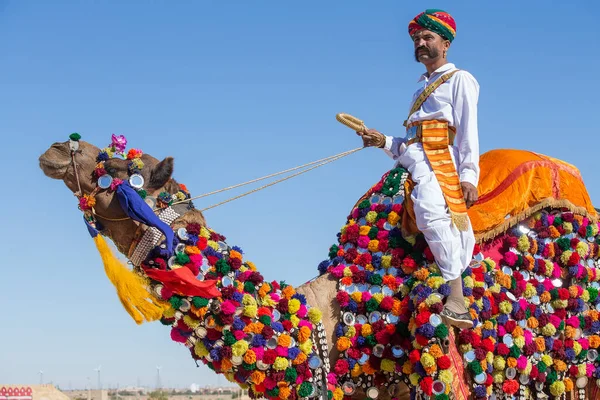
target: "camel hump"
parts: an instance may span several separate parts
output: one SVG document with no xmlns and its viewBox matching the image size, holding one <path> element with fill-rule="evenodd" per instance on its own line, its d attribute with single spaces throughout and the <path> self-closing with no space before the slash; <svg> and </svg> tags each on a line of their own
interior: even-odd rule
<svg viewBox="0 0 600 400">
<path fill-rule="evenodd" d="M 598 214 L 594 208 L 580 173 L 576 167 L 561 160 L 531 151 L 508 149 L 498 149 L 484 153 L 480 158 L 481 177 L 478 186 L 479 200 L 468 212 L 478 241 L 484 241 L 497 236 L 539 210 L 547 207 L 564 208 L 589 218 L 594 221 L 598 221 Z"/>
</svg>

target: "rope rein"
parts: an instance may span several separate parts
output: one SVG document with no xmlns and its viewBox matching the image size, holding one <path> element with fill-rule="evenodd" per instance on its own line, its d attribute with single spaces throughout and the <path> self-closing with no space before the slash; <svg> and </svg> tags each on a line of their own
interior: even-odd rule
<svg viewBox="0 0 600 400">
<path fill-rule="evenodd" d="M 222 205 L 290 179 L 303 174 L 309 171 L 320 167 L 364 149 L 364 147 L 360 147 L 331 156 L 282 171 L 224 188 L 180 201 L 172 203 L 171 206 L 210 196 L 216 194 L 230 190 L 277 176 L 290 172 L 305 168 L 305 169 L 257 188 L 225 200 L 207 207 L 200 210 L 202 212 Z M 335 116 L 339 122 L 358 132 L 366 130 L 367 128 L 363 121 L 351 115 L 343 113 L 340 113 Z M 111 218 L 100 215 L 92 208 L 93 214 L 102 219 L 115 222 L 129 220 L 131 217 L 117 218 Z M 161 209 L 153 209 L 154 213 Z M 78 175 L 76 175 L 78 185 L 79 183 Z M 72 162 L 75 163 L 74 156 Z"/>
<path fill-rule="evenodd" d="M 203 212 L 238 199 L 267 188 L 274 185 L 298 176 L 307 172 L 325 165 L 357 152 L 364 148 L 360 147 L 331 156 L 327 157 L 298 166 L 248 181 L 210 192 L 184 200 L 172 203 L 171 206 L 210 196 L 216 194 L 254 183 L 290 172 L 302 169 L 301 171 L 279 179 L 254 189 L 199 210 Z M 97 216 L 104 220 L 116 222 L 128 220 L 131 217 L 115 218 L 109 218 L 97 213 L 93 207 L 92 212 Z M 161 210 L 159 209 L 153 209 L 154 212 Z"/>
</svg>

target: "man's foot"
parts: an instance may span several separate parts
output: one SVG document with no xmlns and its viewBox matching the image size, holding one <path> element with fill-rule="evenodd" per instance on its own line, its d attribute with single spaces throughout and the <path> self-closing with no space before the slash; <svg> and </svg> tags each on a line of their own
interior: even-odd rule
<svg viewBox="0 0 600 400">
<path fill-rule="evenodd" d="M 460 329 L 469 329 L 473 327 L 473 322 L 470 313 L 466 312 L 467 313 L 457 313 L 448 309 L 448 307 L 445 307 L 440 314 L 447 322 L 448 325 L 454 326 Z"/>
</svg>

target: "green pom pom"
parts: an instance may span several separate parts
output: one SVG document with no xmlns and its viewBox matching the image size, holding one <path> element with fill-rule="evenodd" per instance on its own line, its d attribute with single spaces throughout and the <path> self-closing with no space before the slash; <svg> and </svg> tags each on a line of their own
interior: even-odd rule
<svg viewBox="0 0 600 400">
<path fill-rule="evenodd" d="M 370 203 L 369 200 L 363 200 L 363 201 L 359 203 L 358 208 L 362 208 L 361 209 L 370 207 Z"/>
<path fill-rule="evenodd" d="M 182 298 L 176 295 L 173 295 L 169 300 L 170 303 L 173 309 L 179 309 L 182 303 Z"/>
<path fill-rule="evenodd" d="M 482 372 L 482 368 L 480 362 L 477 360 L 473 361 L 468 364 L 468 368 L 471 370 L 474 375 L 477 375 L 481 373 Z"/>
<path fill-rule="evenodd" d="M 223 336 L 223 340 L 226 346 L 231 346 L 238 341 L 237 340 L 233 334 L 229 331 L 228 330 L 224 332 Z"/>
<path fill-rule="evenodd" d="M 171 320 L 165 318 L 161 318 L 160 320 L 161 324 L 166 325 L 164 326 L 168 326 L 173 324 L 174 320 L 171 319 Z"/>
<path fill-rule="evenodd" d="M 377 310 L 379 306 L 379 304 L 375 298 L 370 298 L 366 303 L 366 309 L 369 313 Z"/>
<path fill-rule="evenodd" d="M 208 304 L 208 299 L 196 296 L 197 297 L 193 297 L 192 302 L 192 304 L 195 306 L 193 307 L 199 308 L 206 307 Z"/>
<path fill-rule="evenodd" d="M 544 362 L 540 362 L 536 364 L 539 372 L 542 373 L 546 371 L 547 367 L 547 366 Z"/>
<path fill-rule="evenodd" d="M 381 275 L 377 274 L 372 274 L 370 278 L 370 283 L 373 285 L 381 285 L 383 279 Z"/>
<path fill-rule="evenodd" d="M 555 217 L 553 224 L 556 228 L 557 227 L 563 223 L 563 221 L 561 217 Z"/>
<path fill-rule="evenodd" d="M 329 389 L 327 394 L 328 396 L 328 400 L 332 400 L 333 396 L 333 392 L 330 390 Z"/>
<path fill-rule="evenodd" d="M 177 253 L 176 256 L 176 263 L 180 265 L 184 265 L 190 262 L 190 259 L 188 255 L 184 253 Z"/>
<path fill-rule="evenodd" d="M 333 259 L 334 258 L 337 256 L 337 251 L 338 253 L 339 247 L 335 244 L 331 246 L 329 252 L 329 258 Z"/>
<path fill-rule="evenodd" d="M 81 135 L 78 133 L 73 133 L 69 135 L 70 140 L 77 141 L 79 141 L 81 139 Z"/>
<path fill-rule="evenodd" d="M 548 385 L 550 385 L 554 383 L 557 379 L 557 372 L 553 370 L 547 374 L 546 381 Z"/>
<path fill-rule="evenodd" d="M 515 346 L 512 346 L 509 353 L 511 357 L 518 358 L 521 354 L 521 350 L 517 347 L 519 346 L 513 345 Z"/>
<path fill-rule="evenodd" d="M 585 328 L 585 320 L 583 315 L 579 315 L 578 317 L 580 321 L 580 328 L 583 329 Z"/>
<path fill-rule="evenodd" d="M 225 275 L 230 272 L 230 267 L 225 259 L 221 259 L 216 262 L 215 267 L 217 271 L 218 272 L 224 275 Z"/>
<path fill-rule="evenodd" d="M 448 330 L 447 326 L 444 324 L 439 324 L 435 329 L 435 336 L 441 339 L 443 339 L 447 337 L 449 333 Z"/>
<path fill-rule="evenodd" d="M 368 234 L 368 237 L 372 240 L 377 238 L 378 230 L 379 232 L 378 228 L 372 226 Z"/>
<path fill-rule="evenodd" d="M 250 364 L 248 364 L 244 362 L 243 361 L 242 366 L 245 370 L 251 371 L 256 369 L 256 363 Z"/>
<path fill-rule="evenodd" d="M 557 240 L 556 239 L 556 244 L 564 251 L 570 249 L 571 247 L 570 239 L 564 237 Z"/>
<path fill-rule="evenodd" d="M 449 400 L 449 396 L 448 395 L 444 393 L 445 394 L 440 394 L 436 395 L 435 400 Z"/>
<path fill-rule="evenodd" d="M 291 368 L 287 368 L 285 372 L 285 380 L 288 382 L 295 382 L 297 378 L 297 373 L 295 369 Z"/>
<path fill-rule="evenodd" d="M 311 394 L 312 390 L 312 388 L 311 384 L 307 382 L 303 382 L 298 389 L 298 394 L 299 396 L 304 398 L 309 396 Z"/>
<path fill-rule="evenodd" d="M 142 189 L 138 189 L 140 190 L 137 190 L 137 192 L 142 199 L 145 199 L 147 197 L 147 193 L 146 190 Z"/>
<path fill-rule="evenodd" d="M 365 338 L 365 342 L 369 345 L 371 346 L 375 346 L 377 344 L 377 340 L 374 334 L 371 334 Z"/>
<path fill-rule="evenodd" d="M 589 350 L 582 349 L 579 355 L 578 354 L 578 358 L 582 359 L 586 359 L 588 351 Z"/>
<path fill-rule="evenodd" d="M 591 302 L 595 301 L 598 295 L 598 289 L 592 287 L 588 287 L 587 290 L 589 294 L 590 299 L 590 303 Z"/>
<path fill-rule="evenodd" d="M 248 293 L 254 293 L 256 289 L 253 283 L 248 281 L 247 280 L 244 284 L 244 291 Z"/>
<path fill-rule="evenodd" d="M 270 325 L 272 321 L 271 322 L 271 317 L 267 316 L 269 315 L 264 315 L 259 318 L 259 321 L 265 325 Z"/>
</svg>

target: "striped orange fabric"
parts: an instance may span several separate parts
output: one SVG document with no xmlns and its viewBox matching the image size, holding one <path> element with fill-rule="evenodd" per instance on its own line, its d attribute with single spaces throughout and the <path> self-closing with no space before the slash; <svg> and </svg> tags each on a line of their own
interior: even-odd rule
<svg viewBox="0 0 600 400">
<path fill-rule="evenodd" d="M 449 129 L 447 121 L 433 120 L 421 121 L 421 140 L 424 151 L 430 163 L 442 190 L 451 215 L 452 221 L 459 230 L 464 231 L 468 230 L 469 219 L 466 205 L 458 174 L 454 165 L 449 148 Z"/>
</svg>

